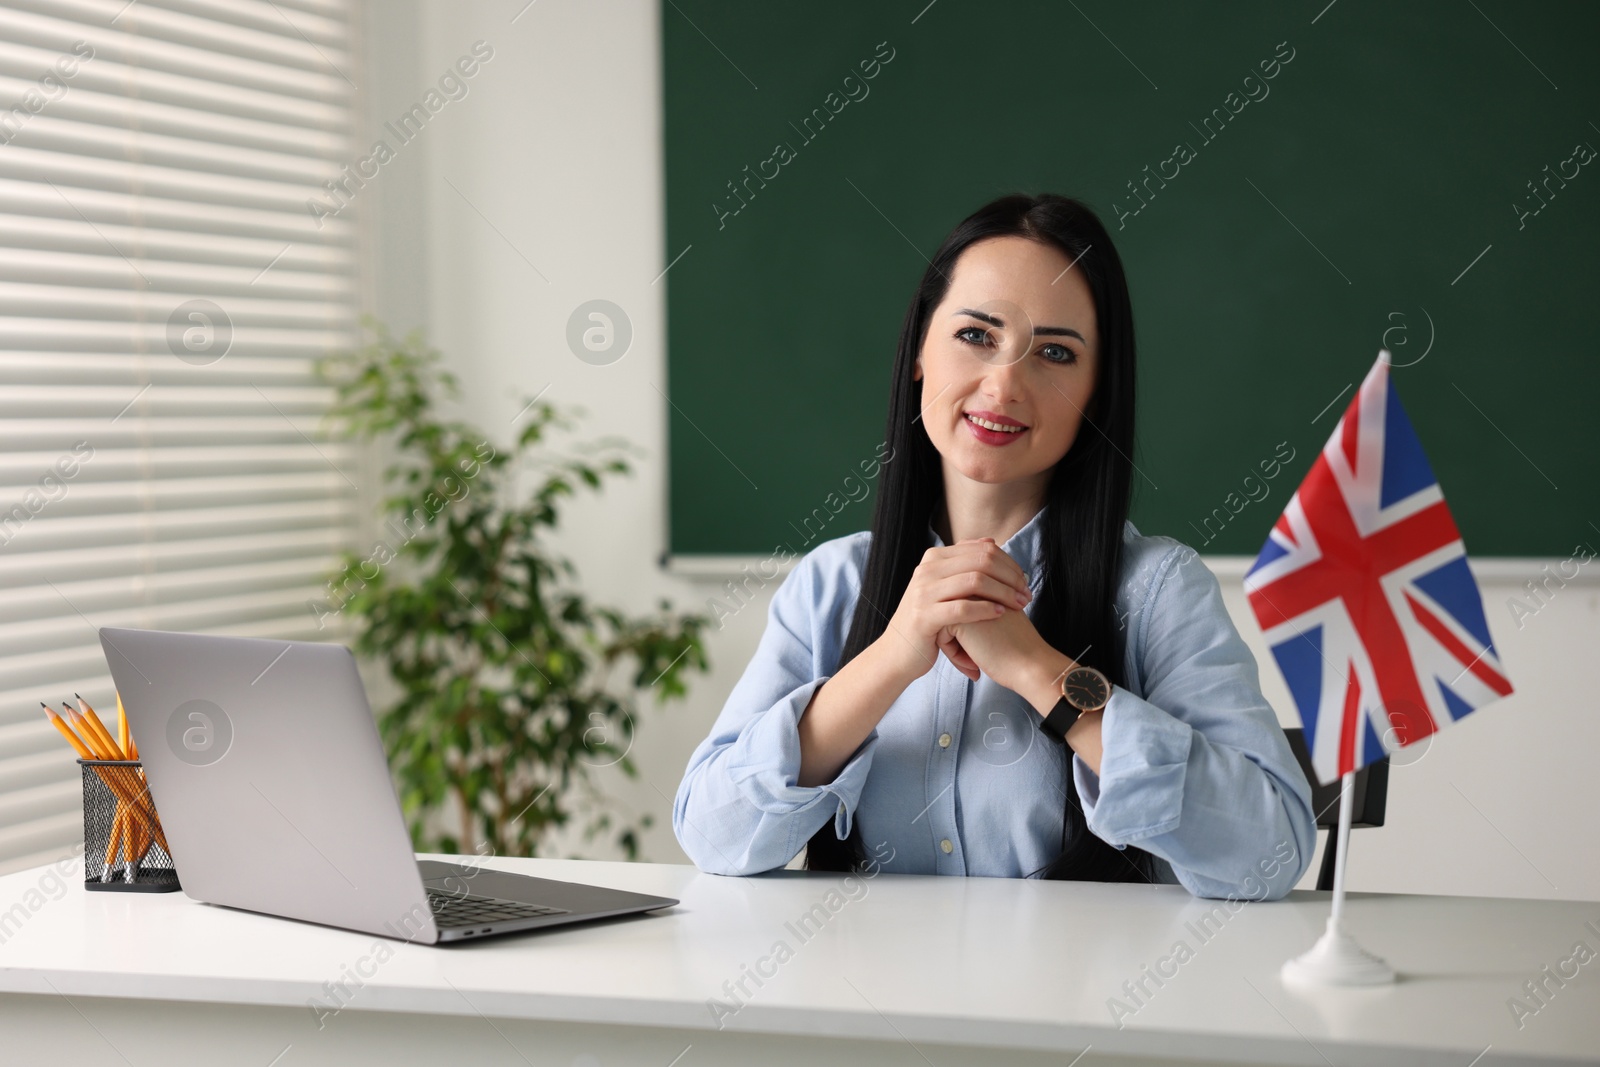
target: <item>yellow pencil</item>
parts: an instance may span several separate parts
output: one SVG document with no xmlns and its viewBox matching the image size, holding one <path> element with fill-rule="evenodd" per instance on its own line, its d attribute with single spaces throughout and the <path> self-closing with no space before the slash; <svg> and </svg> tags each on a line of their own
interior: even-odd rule
<svg viewBox="0 0 1600 1067">
<path fill-rule="evenodd" d="M 131 760 L 139 760 L 137 745 L 131 734 L 131 727 L 127 726 L 126 713 L 119 692 L 116 697 L 120 722 L 123 724 L 123 728 L 126 732 L 126 743 L 125 750 Z"/>
<path fill-rule="evenodd" d="M 94 754 L 86 744 L 75 734 L 70 726 L 55 712 L 41 702 L 49 720 L 83 759 L 91 759 L 95 758 Z"/>
<path fill-rule="evenodd" d="M 142 820 L 144 827 L 160 846 L 170 854 L 170 849 L 160 825 L 147 784 L 140 768 L 103 768 L 119 779 L 120 797 L 128 803 L 134 816 Z"/>
<path fill-rule="evenodd" d="M 147 786 L 137 773 L 127 768 L 104 768 L 108 771 L 117 772 L 126 776 L 119 784 L 118 796 L 128 805 L 130 819 L 134 820 L 145 835 L 139 855 L 148 850 L 151 838 L 170 854 L 170 849 L 159 823 Z"/>
<path fill-rule="evenodd" d="M 93 758 L 104 760 L 115 758 L 109 753 L 105 740 L 93 728 L 84 716 L 65 702 L 63 702 L 63 716 L 94 753 Z"/>
<path fill-rule="evenodd" d="M 82 697 L 75 693 L 76 698 L 81 712 L 99 734 L 112 754 L 111 758 L 121 760 L 127 759 L 122 747 L 113 739 L 110 733 L 100 720 L 94 710 Z"/>
<path fill-rule="evenodd" d="M 124 872 L 125 880 L 131 882 L 135 880 L 135 872 L 148 848 L 150 837 L 146 826 L 137 812 L 130 811 L 128 818 L 130 837 L 128 844 L 128 862 Z"/>
<path fill-rule="evenodd" d="M 128 724 L 124 707 L 118 693 L 117 698 L 118 726 L 118 738 L 120 749 L 131 757 L 131 745 Z"/>
<path fill-rule="evenodd" d="M 125 809 L 119 806 L 114 817 L 108 839 L 106 854 L 104 860 L 101 877 L 102 882 L 110 881 L 112 867 L 117 862 L 117 858 L 122 842 L 126 816 Z"/>
</svg>

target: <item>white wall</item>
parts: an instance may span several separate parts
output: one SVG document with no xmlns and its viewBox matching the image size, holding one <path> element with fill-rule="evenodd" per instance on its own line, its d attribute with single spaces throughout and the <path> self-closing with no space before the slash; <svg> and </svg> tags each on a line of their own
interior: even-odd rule
<svg viewBox="0 0 1600 1067">
<path fill-rule="evenodd" d="M 371 6 L 368 95 L 378 122 L 401 113 L 480 38 L 495 49 L 462 100 L 448 104 L 359 196 L 373 247 L 368 278 L 374 309 L 396 327 L 423 323 L 465 383 L 465 415 L 506 436 L 524 399 L 548 386 L 547 399 L 588 409 L 587 432 L 621 434 L 649 450 L 634 478 L 569 507 L 561 542 L 596 599 L 646 612 L 661 595 L 700 611 L 719 583 L 671 577 L 658 568 L 665 526 L 664 328 L 663 239 L 658 18 L 655 0 L 470 3 L 401 0 Z M 1589 783 L 1600 734 L 1593 696 L 1600 685 L 1600 589 L 1592 579 L 1564 589 L 1519 631 L 1505 605 L 1521 580 L 1513 566 L 1483 588 L 1494 635 L 1518 691 L 1512 698 L 1472 716 L 1393 768 L 1387 827 L 1355 834 L 1348 881 L 1354 890 L 1600 899 L 1600 822 Z M 670 830 L 670 801 L 688 756 L 706 732 L 760 635 L 765 602 L 745 609 L 708 642 L 714 673 L 695 681 L 689 702 L 646 714 L 634 753 L 643 781 L 605 780 L 629 810 L 654 812 L 657 826 L 644 840 L 650 860 L 685 862 Z M 566 319 L 578 304 L 598 297 L 624 307 L 636 333 L 627 357 L 605 368 L 582 363 L 565 346 Z M 1265 693 L 1283 715 L 1291 705 L 1233 575 L 1224 579 L 1230 610 L 1261 664 Z"/>
</svg>

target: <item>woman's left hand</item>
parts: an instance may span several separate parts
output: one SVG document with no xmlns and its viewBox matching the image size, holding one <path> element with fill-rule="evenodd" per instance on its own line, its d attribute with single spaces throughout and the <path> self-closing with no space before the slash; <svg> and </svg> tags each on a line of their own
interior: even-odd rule
<svg viewBox="0 0 1600 1067">
<path fill-rule="evenodd" d="M 1019 693 L 1032 702 L 1028 689 L 1048 666 L 1055 665 L 1055 672 L 1064 672 L 1070 661 L 1045 642 L 1023 609 L 1009 608 L 995 620 L 961 624 L 953 629 L 961 648 L 980 671 L 1002 686 Z"/>
<path fill-rule="evenodd" d="M 1024 610 L 1009 608 L 995 620 L 963 624 L 954 628 L 960 647 L 981 672 L 1002 686 L 1021 695 L 1041 717 L 1049 713 L 1061 697 L 1060 680 L 1075 663 L 1072 659 L 1053 648 L 1039 634 Z M 1087 764 L 1095 774 L 1099 774 L 1102 751 L 1102 712 L 1082 714 L 1067 732 L 1066 742 Z"/>
</svg>

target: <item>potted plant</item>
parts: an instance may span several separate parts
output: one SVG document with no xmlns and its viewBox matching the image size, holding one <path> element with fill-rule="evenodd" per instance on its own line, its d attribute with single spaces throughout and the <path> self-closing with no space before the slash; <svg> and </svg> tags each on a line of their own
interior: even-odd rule
<svg viewBox="0 0 1600 1067">
<path fill-rule="evenodd" d="M 381 663 L 400 693 L 377 717 L 415 845 L 421 851 L 533 856 L 546 836 L 582 812 L 584 841 L 609 832 L 628 859 L 639 858 L 639 836 L 652 817 L 616 821 L 593 775 L 613 763 L 631 778 L 638 772 L 629 755 L 641 696 L 670 700 L 684 696 L 686 671 L 707 669 L 700 616 L 676 614 L 665 600 L 653 616 L 638 618 L 590 602 L 577 585 L 575 568 L 549 550 L 543 536 L 557 525 L 562 498 L 629 471 L 627 444 L 608 438 L 561 456 L 548 440 L 550 430 L 571 428 L 572 418 L 547 402 L 528 402 L 524 425 L 509 448 L 496 445 L 475 426 L 439 417 L 435 394 L 456 395 L 456 382 L 415 330 L 399 341 L 369 319 L 370 339 L 361 347 L 325 358 L 318 371 L 337 393 L 329 418 L 345 437 L 387 440 L 395 460 L 384 471 L 381 536 L 369 553 L 345 553 L 318 617 L 340 611 L 353 623 L 355 651 Z M 456 829 L 441 813 L 453 801 Z M 533 477 L 531 489 L 519 491 L 519 475 Z"/>
</svg>

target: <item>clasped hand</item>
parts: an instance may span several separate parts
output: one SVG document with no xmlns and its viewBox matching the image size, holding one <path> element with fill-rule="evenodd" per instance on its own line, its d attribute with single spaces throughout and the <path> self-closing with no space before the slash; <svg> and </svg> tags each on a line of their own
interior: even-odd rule
<svg viewBox="0 0 1600 1067">
<path fill-rule="evenodd" d="M 894 614 L 885 637 L 902 651 L 906 677 L 919 677 L 930 669 L 941 651 L 966 677 L 975 680 L 983 673 L 1004 687 L 1018 691 L 1028 669 L 1057 654 L 1036 630 L 1024 609 L 1033 599 L 1025 572 L 993 539 L 982 538 L 929 549 L 917 566 Z"/>
</svg>

